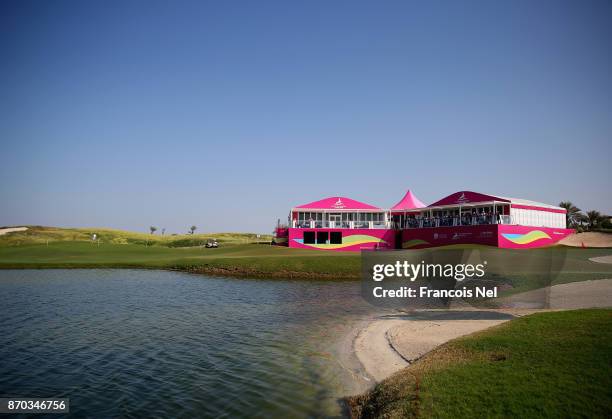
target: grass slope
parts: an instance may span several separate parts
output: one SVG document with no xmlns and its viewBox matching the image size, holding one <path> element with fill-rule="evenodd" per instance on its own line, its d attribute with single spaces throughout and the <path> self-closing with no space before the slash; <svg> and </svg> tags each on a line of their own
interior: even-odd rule
<svg viewBox="0 0 612 419">
<path fill-rule="evenodd" d="M 452 341 L 433 351 L 414 364 L 380 383 L 369 393 L 348 400 L 353 417 L 375 417 L 395 418 L 406 417 L 469 418 L 478 417 L 612 417 L 612 378 L 610 371 L 612 360 L 612 310 L 578 310 L 561 312 L 541 313 L 523 317 L 482 332 Z"/>
</svg>

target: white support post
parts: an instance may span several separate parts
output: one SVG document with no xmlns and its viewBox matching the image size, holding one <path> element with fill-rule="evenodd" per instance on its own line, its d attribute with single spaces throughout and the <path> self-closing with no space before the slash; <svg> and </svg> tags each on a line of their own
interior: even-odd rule
<svg viewBox="0 0 612 419">
<path fill-rule="evenodd" d="M 494 200 L 493 205 L 492 222 L 493 220 L 492 224 L 497 224 L 496 204 L 496 203 Z"/>
</svg>

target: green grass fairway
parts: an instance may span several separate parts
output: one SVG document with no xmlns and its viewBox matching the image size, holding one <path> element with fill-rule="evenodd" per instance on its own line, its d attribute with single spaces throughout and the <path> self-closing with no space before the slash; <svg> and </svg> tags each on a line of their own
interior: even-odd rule
<svg viewBox="0 0 612 419">
<path fill-rule="evenodd" d="M 579 310 L 536 314 L 517 319 L 485 331 L 452 341 L 433 351 L 422 359 L 377 385 L 369 394 L 348 399 L 355 417 L 383 417 L 387 418 L 422 417 L 451 418 L 504 417 L 530 418 L 535 417 L 612 417 L 612 377 L 610 370 L 612 363 L 612 310 Z"/>
<path fill-rule="evenodd" d="M 357 253 L 325 252 L 270 246 L 271 236 L 242 233 L 227 233 L 163 236 L 109 229 L 85 228 L 76 229 L 30 226 L 27 231 L 15 232 L 0 236 L 0 268 L 132 268 L 175 269 L 203 273 L 238 276 L 298 278 L 358 278 L 360 271 L 360 259 Z M 216 239 L 220 245 L 218 249 L 208 249 L 203 246 L 208 239 Z M 98 239 L 94 244 L 90 238 L 93 233 L 97 233 Z"/>
<path fill-rule="evenodd" d="M 298 278 L 358 278 L 360 270 L 360 258 L 358 254 L 335 253 L 296 249 L 258 244 L 227 244 L 215 249 L 208 249 L 200 247 L 182 248 L 128 244 L 96 244 L 89 242 L 55 242 L 48 244 L 39 244 L 19 246 L 0 246 L 0 268 L 141 268 L 174 269 L 213 274 L 238 276 Z"/>
<path fill-rule="evenodd" d="M 15 232 L 0 236 L 0 268 L 145 268 L 174 269 L 220 275 L 289 278 L 356 279 L 360 277 L 361 262 L 359 252 L 336 252 L 269 246 L 270 236 L 257 238 L 255 234 L 235 233 L 226 233 L 168 236 L 163 236 L 107 229 L 67 229 L 51 227 L 29 227 L 27 231 Z M 612 265 L 595 263 L 587 260 L 592 257 L 612 254 L 612 249 L 591 249 L 569 248 L 558 250 L 564 259 L 563 273 L 558 276 L 554 283 L 570 282 L 591 279 L 612 278 Z M 533 288 L 532 282 L 519 276 L 512 281 L 514 293 Z M 207 249 L 202 246 L 211 237 L 219 241 L 220 247 L 216 249 Z M 99 239 L 94 243 L 90 235 L 95 232 Z"/>
</svg>

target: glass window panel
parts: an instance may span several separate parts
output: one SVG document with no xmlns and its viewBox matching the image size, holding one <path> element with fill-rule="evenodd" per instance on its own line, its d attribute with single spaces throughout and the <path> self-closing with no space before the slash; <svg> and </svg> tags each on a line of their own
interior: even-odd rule
<svg viewBox="0 0 612 419">
<path fill-rule="evenodd" d="M 303 235 L 303 243 L 306 244 L 315 244 L 315 232 L 313 231 L 305 231 Z"/>
<path fill-rule="evenodd" d="M 328 232 L 323 232 L 319 231 L 318 233 L 317 231 L 317 243 L 320 244 L 326 244 L 328 240 Z"/>
<path fill-rule="evenodd" d="M 342 244 L 342 233 L 340 232 L 331 232 L 330 235 L 330 244 Z"/>
</svg>

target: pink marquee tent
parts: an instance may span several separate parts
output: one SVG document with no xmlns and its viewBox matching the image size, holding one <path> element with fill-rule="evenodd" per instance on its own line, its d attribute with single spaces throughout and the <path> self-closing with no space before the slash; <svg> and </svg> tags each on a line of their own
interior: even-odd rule
<svg viewBox="0 0 612 419">
<path fill-rule="evenodd" d="M 400 212 L 406 210 L 418 208 L 423 208 L 427 206 L 421 201 L 409 190 L 408 190 L 403 198 L 396 204 L 391 208 L 391 212 Z"/>
<path fill-rule="evenodd" d="M 331 197 L 295 207 L 295 209 L 308 210 L 371 210 L 380 211 L 383 209 L 358 201 L 344 197 Z"/>
</svg>

